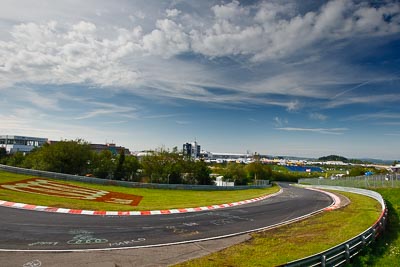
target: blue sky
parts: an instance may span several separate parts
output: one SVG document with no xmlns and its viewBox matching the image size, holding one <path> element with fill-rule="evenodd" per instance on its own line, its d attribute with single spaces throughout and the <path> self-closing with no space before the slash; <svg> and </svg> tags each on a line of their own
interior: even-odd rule
<svg viewBox="0 0 400 267">
<path fill-rule="evenodd" d="M 0 134 L 46 137 L 53 140 L 82 138 L 93 143 L 115 142 L 134 150 L 154 149 L 163 146 L 171 148 L 196 139 L 207 151 L 244 153 L 248 151 L 272 155 L 315 157 L 337 154 L 352 158 L 400 159 L 400 4 L 396 1 L 353 1 L 349 0 L 321 1 L 124 1 L 89 0 L 47 1 L 1 0 L 0 21 Z"/>
</svg>

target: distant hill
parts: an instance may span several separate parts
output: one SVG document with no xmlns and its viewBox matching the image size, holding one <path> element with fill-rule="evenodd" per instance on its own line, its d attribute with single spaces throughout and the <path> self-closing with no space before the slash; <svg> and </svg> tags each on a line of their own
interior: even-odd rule
<svg viewBox="0 0 400 267">
<path fill-rule="evenodd" d="M 391 160 L 384 160 L 368 158 L 356 159 L 349 159 L 345 157 L 336 155 L 331 155 L 327 156 L 321 157 L 317 160 L 324 161 L 341 161 L 346 163 L 361 164 L 385 164 L 389 165 L 393 163 L 395 161 Z"/>
<path fill-rule="evenodd" d="M 330 156 L 326 156 L 318 158 L 318 160 L 325 161 L 337 161 L 348 162 L 350 161 L 346 158 L 342 156 L 334 155 L 328 155 Z"/>
<path fill-rule="evenodd" d="M 346 163 L 361 164 L 383 164 L 390 165 L 395 161 L 393 160 L 385 160 L 369 158 L 353 159 L 349 159 L 345 157 L 337 155 L 328 155 L 330 156 L 326 156 L 318 158 L 319 161 L 341 161 Z M 313 161 L 316 159 L 314 158 L 301 157 L 289 156 L 275 156 L 275 158 L 285 159 L 289 158 L 294 160 L 298 159 L 299 160 L 308 160 Z M 267 157 L 274 158 L 274 156 L 273 156 L 269 156 Z M 396 161 L 400 162 L 400 159 Z"/>
<path fill-rule="evenodd" d="M 393 160 L 384 160 L 378 159 L 368 158 L 364 158 L 360 160 L 364 161 L 371 162 L 375 164 L 383 164 L 390 165 L 395 161 Z"/>
</svg>

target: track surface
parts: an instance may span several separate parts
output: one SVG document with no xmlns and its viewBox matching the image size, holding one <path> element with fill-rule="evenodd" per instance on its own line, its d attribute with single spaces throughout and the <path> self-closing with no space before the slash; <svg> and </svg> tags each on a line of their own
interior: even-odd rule
<svg viewBox="0 0 400 267">
<path fill-rule="evenodd" d="M 332 203 L 332 199 L 323 193 L 289 186 L 282 182 L 283 194 L 252 204 L 212 211 L 180 214 L 141 216 L 92 216 L 50 213 L 15 209 L 0 207 L 0 250 L 58 250 L 113 249 L 133 247 L 153 246 L 219 237 L 241 233 L 269 226 L 293 219 L 327 207 Z"/>
</svg>

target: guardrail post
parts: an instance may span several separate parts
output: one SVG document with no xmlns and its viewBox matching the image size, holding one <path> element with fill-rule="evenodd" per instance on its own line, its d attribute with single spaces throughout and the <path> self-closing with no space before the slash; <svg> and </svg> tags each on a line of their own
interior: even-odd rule
<svg viewBox="0 0 400 267">
<path fill-rule="evenodd" d="M 321 267 L 326 267 L 326 256 L 325 255 L 321 255 Z"/>
<path fill-rule="evenodd" d="M 386 217 L 382 217 L 382 225 L 383 231 L 385 231 L 386 225 Z"/>
<path fill-rule="evenodd" d="M 349 264 L 350 262 L 350 248 L 349 244 L 347 244 L 345 245 L 345 249 L 346 263 Z"/>
<path fill-rule="evenodd" d="M 362 242 L 363 248 L 366 244 L 366 239 L 364 235 L 362 235 Z"/>
</svg>

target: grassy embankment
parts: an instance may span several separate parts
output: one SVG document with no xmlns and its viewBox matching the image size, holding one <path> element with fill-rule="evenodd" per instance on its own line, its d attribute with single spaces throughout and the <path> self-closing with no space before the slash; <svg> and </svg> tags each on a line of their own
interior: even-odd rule
<svg viewBox="0 0 400 267">
<path fill-rule="evenodd" d="M 351 199 L 351 204 L 341 209 L 323 213 L 302 221 L 275 229 L 252 235 L 252 239 L 246 242 L 226 249 L 202 258 L 197 259 L 178 265 L 179 266 L 276 266 L 282 264 L 320 252 L 345 241 L 359 234 L 371 226 L 380 215 L 380 204 L 375 200 L 367 197 L 349 193 L 341 193 Z"/>
<path fill-rule="evenodd" d="M 179 208 L 185 208 L 205 206 L 235 202 L 243 200 L 250 199 L 279 191 L 277 186 L 264 189 L 256 189 L 228 191 L 206 191 L 174 190 L 148 189 L 100 185 L 77 182 L 64 182 L 56 180 L 56 182 L 113 192 L 117 192 L 141 196 L 143 197 L 139 205 L 135 207 L 131 206 L 83 200 L 72 199 L 59 197 L 19 192 L 0 188 L 0 200 L 10 201 L 29 204 L 75 209 L 96 210 L 117 210 L 121 211 L 134 210 L 157 210 Z M 31 176 L 11 173 L 0 171 L 0 184 L 33 178 Z"/>
<path fill-rule="evenodd" d="M 384 188 L 380 189 L 373 189 L 380 193 L 384 198 L 389 210 L 389 220 L 387 228 L 387 232 L 370 247 L 363 252 L 356 260 L 353 266 L 370 266 L 374 267 L 389 266 L 400 266 L 400 188 Z"/>
</svg>

